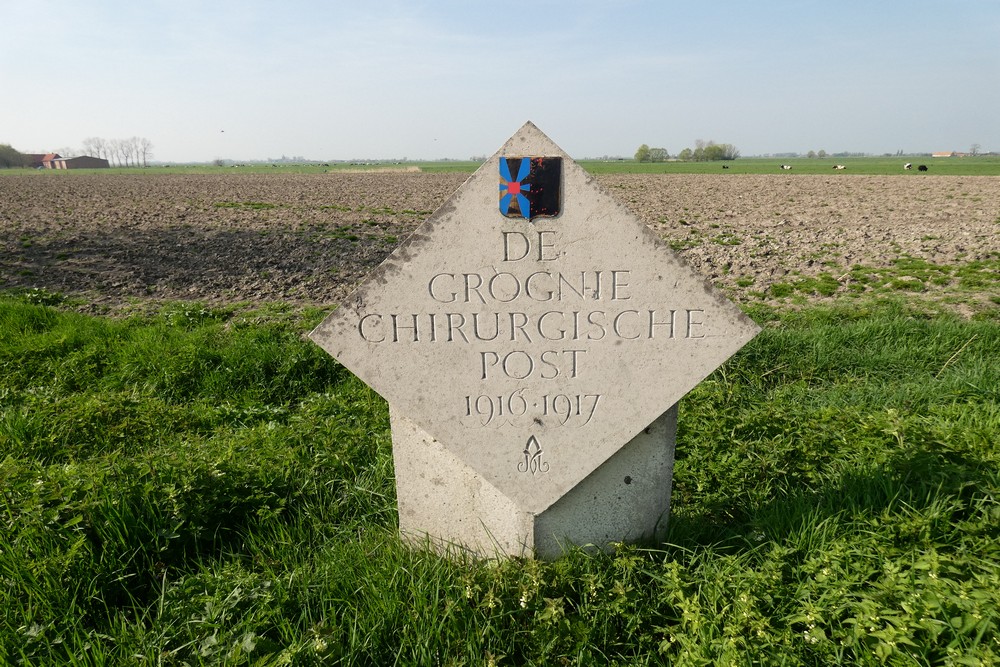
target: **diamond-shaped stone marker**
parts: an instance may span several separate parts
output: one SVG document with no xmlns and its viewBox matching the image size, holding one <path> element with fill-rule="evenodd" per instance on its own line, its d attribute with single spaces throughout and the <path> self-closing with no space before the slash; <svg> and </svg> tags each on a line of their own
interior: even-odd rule
<svg viewBox="0 0 1000 667">
<path fill-rule="evenodd" d="M 523 127 L 372 273 L 365 283 L 311 334 L 312 339 L 389 401 L 394 412 L 417 426 L 529 516 L 545 511 L 652 423 L 759 331 L 758 327 L 687 265 L 530 122 Z"/>
</svg>

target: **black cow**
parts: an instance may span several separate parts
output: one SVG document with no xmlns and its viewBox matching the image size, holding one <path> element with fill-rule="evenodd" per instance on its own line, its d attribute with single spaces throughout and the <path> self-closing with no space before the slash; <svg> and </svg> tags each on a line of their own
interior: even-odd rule
<svg viewBox="0 0 1000 667">
<path fill-rule="evenodd" d="M 922 171 L 923 172 L 928 171 L 928 167 L 925 165 L 918 165 L 918 171 Z"/>
</svg>

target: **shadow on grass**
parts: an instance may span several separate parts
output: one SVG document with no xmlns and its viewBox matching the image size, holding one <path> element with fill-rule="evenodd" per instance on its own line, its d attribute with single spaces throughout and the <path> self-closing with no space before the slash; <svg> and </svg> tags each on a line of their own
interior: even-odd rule
<svg viewBox="0 0 1000 667">
<path fill-rule="evenodd" d="M 942 443 L 920 443 L 899 451 L 883 464 L 846 473 L 836 480 L 813 490 L 803 489 L 754 508 L 746 508 L 738 496 L 696 512 L 676 511 L 670 519 L 665 544 L 686 549 L 711 546 L 723 550 L 747 551 L 766 539 L 780 541 L 810 526 L 817 526 L 829 519 L 841 518 L 849 522 L 871 523 L 877 520 L 884 525 L 880 532 L 900 545 L 918 538 L 899 526 L 906 516 L 930 511 L 943 503 L 951 508 L 942 521 L 935 521 L 929 538 L 942 546 L 955 538 L 957 522 L 969 517 L 976 498 L 1000 487 L 1000 468 L 996 463 L 966 451 L 959 451 Z M 1000 534 L 1000 527 L 993 525 L 991 535 Z"/>
</svg>

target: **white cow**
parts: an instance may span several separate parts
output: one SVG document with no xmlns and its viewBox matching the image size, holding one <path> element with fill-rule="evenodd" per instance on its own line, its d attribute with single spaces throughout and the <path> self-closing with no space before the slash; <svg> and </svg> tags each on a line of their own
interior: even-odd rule
<svg viewBox="0 0 1000 667">
<path fill-rule="evenodd" d="M 783 170 L 791 170 L 792 168 L 792 166 L 791 165 L 787 165 L 783 164 L 779 167 Z"/>
<path fill-rule="evenodd" d="M 835 170 L 845 170 L 847 166 L 843 165 L 836 165 L 832 168 Z"/>
<path fill-rule="evenodd" d="M 904 164 L 904 170 L 911 170 L 912 168 L 912 163 L 908 163 L 910 162 Z"/>
</svg>

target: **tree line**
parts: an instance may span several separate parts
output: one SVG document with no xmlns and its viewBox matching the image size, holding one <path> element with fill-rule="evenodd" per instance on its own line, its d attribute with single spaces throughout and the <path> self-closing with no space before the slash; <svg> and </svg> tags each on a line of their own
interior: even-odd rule
<svg viewBox="0 0 1000 667">
<path fill-rule="evenodd" d="M 11 168 L 27 166 L 27 158 L 21 153 L 8 144 L 0 144 L 0 168 Z"/>
<path fill-rule="evenodd" d="M 112 139 L 108 140 L 96 137 L 84 139 L 81 152 L 66 148 L 56 151 L 63 157 L 73 157 L 76 153 L 106 159 L 111 164 L 119 167 L 148 166 L 148 162 L 153 156 L 152 152 L 153 144 L 148 138 L 134 137 L 126 139 Z M 16 168 L 30 166 L 28 157 L 8 144 L 0 144 L 0 168 Z"/>
<path fill-rule="evenodd" d="M 140 137 L 133 137 L 125 139 L 105 139 L 97 137 L 89 137 L 83 141 L 83 154 L 105 159 L 116 166 L 123 167 L 140 166 L 144 167 L 148 166 L 148 160 L 153 157 L 152 152 L 153 144 L 149 139 Z"/>
<path fill-rule="evenodd" d="M 720 144 L 713 141 L 706 141 L 698 139 L 695 143 L 695 149 L 685 148 L 677 154 L 676 159 L 684 161 L 703 161 L 734 160 L 740 156 L 740 152 L 734 145 L 726 143 Z M 666 148 L 651 148 L 646 144 L 642 144 L 635 153 L 635 161 L 640 162 L 664 162 L 671 158 Z"/>
</svg>

